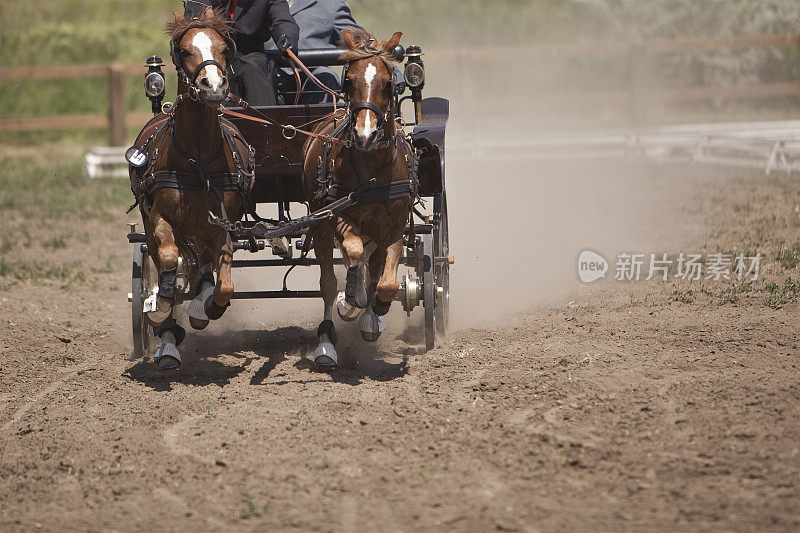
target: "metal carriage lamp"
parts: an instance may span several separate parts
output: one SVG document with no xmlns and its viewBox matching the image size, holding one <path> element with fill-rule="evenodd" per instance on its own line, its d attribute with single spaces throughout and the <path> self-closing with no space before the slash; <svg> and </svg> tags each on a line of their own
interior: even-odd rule
<svg viewBox="0 0 800 533">
<path fill-rule="evenodd" d="M 151 100 L 151 109 L 154 114 L 158 114 L 161 110 L 162 102 L 165 96 L 166 84 L 164 74 L 161 68 L 165 65 L 162 60 L 157 55 L 152 55 L 146 61 L 145 66 L 149 69 L 145 75 L 144 85 L 146 96 Z"/>
</svg>

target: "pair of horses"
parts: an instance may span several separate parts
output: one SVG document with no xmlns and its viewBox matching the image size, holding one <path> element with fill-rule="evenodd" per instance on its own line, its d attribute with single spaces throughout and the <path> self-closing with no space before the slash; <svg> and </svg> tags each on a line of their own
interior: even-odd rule
<svg viewBox="0 0 800 533">
<path fill-rule="evenodd" d="M 238 221 L 246 211 L 247 196 L 254 183 L 252 150 L 232 123 L 221 117 L 220 106 L 228 97 L 227 67 L 234 49 L 228 24 L 210 8 L 196 18 L 187 19 L 175 12 L 175 20 L 167 25 L 173 59 L 179 75 L 178 97 L 171 111 L 156 116 L 144 128 L 134 144 L 147 161 L 130 169 L 132 187 L 142 213 L 149 252 L 158 272 L 158 290 L 145 304 L 146 317 L 162 341 L 154 357 L 160 369 L 179 368 L 182 359 L 177 347 L 186 334 L 173 317 L 181 258 L 193 257 L 185 276 L 194 297 L 187 309 L 192 328 L 201 329 L 224 314 L 235 291 L 231 276 L 233 242 L 214 220 Z M 410 179 L 407 161 L 412 152 L 395 120 L 393 70 L 395 49 L 403 33 L 397 32 L 386 42 L 378 42 L 367 33 L 343 31 L 346 66 L 343 90 L 348 103 L 347 140 L 334 146 L 325 142 L 337 127 L 336 121 L 320 124 L 306 142 L 302 185 L 312 210 L 322 209 L 332 199 L 320 194 L 319 167 L 332 168 L 328 190 L 353 191 L 368 182 L 388 188 L 390 184 Z M 335 306 L 342 320 L 355 320 L 360 314 L 359 325 L 364 340 L 375 341 L 386 326 L 384 318 L 399 288 L 397 272 L 402 255 L 404 231 L 412 201 L 411 194 L 351 206 L 333 218 L 312 228 L 309 235 L 321 269 L 320 286 L 324 302 L 324 316 L 318 330 L 319 344 L 314 353 L 315 366 L 323 370 L 334 369 L 338 361 L 333 313 Z M 348 270 L 345 292 L 338 293 L 332 251 L 338 243 Z"/>
</svg>

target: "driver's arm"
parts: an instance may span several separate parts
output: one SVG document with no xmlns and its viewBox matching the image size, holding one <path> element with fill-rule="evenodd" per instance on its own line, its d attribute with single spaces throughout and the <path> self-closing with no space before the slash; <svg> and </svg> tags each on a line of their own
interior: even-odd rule
<svg viewBox="0 0 800 533">
<path fill-rule="evenodd" d="M 268 0 L 268 5 L 271 27 L 271 34 L 275 43 L 282 49 L 287 46 L 296 52 L 298 49 L 300 30 L 292 15 L 290 13 L 288 4 L 286 0 Z"/>
</svg>

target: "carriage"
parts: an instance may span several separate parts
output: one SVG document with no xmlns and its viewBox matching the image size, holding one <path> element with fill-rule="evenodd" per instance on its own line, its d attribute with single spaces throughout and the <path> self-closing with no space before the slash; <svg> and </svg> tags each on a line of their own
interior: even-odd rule
<svg viewBox="0 0 800 533">
<path fill-rule="evenodd" d="M 442 98 L 423 98 L 424 73 L 418 46 L 405 50 L 398 46 L 396 57 L 405 59 L 407 78 L 410 64 L 417 79 L 411 83 L 399 82 L 395 94 L 396 109 L 401 109 L 404 103 L 414 104 L 413 121 L 402 122 L 418 158 L 418 195 L 421 201 L 413 206 L 405 232 L 400 289 L 395 298 L 410 317 L 417 306 L 424 310 L 424 346 L 431 350 L 447 332 L 449 317 L 449 271 L 454 259 L 450 253 L 447 203 L 445 183 L 445 132 L 449 114 L 449 101 Z M 305 241 L 309 229 L 301 223 L 292 225 L 293 230 L 280 239 L 257 239 L 252 229 L 264 221 L 285 226 L 300 209 L 309 209 L 301 187 L 305 137 L 296 131 L 330 113 L 333 105 L 325 103 L 247 108 L 228 108 L 240 115 L 231 119 L 254 150 L 255 180 L 250 199 L 255 216 L 246 217 L 239 225 L 242 231 L 234 235 L 233 248 L 237 252 L 232 264 L 232 268 L 279 267 L 288 269 L 319 264 L 316 259 L 308 257 Z M 157 292 L 157 272 L 147 252 L 146 234 L 136 230 L 136 224 L 130 224 L 129 241 L 133 246 L 132 290 L 129 298 L 132 308 L 132 319 L 134 354 L 139 357 L 147 356 L 154 345 L 152 329 L 145 317 L 147 300 Z M 235 293 L 232 299 L 321 298 L 320 290 L 288 290 L 285 276 L 283 287 Z M 341 49 L 300 51 L 299 59 L 309 67 L 343 65 Z M 192 288 L 184 273 L 191 258 L 181 256 L 179 260 L 176 288 L 176 304 L 192 299 Z M 159 61 L 149 61 L 145 87 L 159 71 Z M 277 128 L 271 125 L 249 120 L 244 116 L 267 117 L 285 127 Z M 242 255 L 263 251 L 272 252 L 273 257 L 244 259 Z M 277 213 L 277 219 L 263 219 L 256 213 L 270 210 Z M 275 52 L 270 58 L 277 66 L 284 60 Z M 295 95 L 285 94 L 286 101 L 292 101 Z M 161 107 L 159 101 L 154 104 L 154 112 Z M 410 88 L 411 95 L 402 96 Z M 147 95 L 154 99 L 152 90 Z"/>
</svg>

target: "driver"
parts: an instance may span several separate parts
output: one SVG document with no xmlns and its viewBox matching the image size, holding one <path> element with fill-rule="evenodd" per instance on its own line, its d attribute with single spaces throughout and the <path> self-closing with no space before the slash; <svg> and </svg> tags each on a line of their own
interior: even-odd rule
<svg viewBox="0 0 800 533">
<path fill-rule="evenodd" d="M 347 0 L 288 0 L 290 13 L 300 26 L 299 46 L 301 50 L 327 49 L 339 46 L 341 42 L 341 29 L 361 29 L 354 19 Z M 330 95 L 322 91 L 301 72 L 302 93 L 300 103 L 307 104 L 326 102 L 330 101 Z M 277 71 L 278 85 L 281 93 L 293 95 L 296 91 L 296 80 L 292 68 L 282 68 Z M 339 78 L 331 68 L 327 67 L 310 68 L 314 76 L 330 89 L 340 90 Z M 274 50 L 278 48 L 273 39 L 266 44 L 266 50 Z"/>
<path fill-rule="evenodd" d="M 234 74 L 231 84 L 231 92 L 241 97 L 252 105 L 265 106 L 277 104 L 274 85 L 268 74 L 268 61 L 264 50 L 265 42 L 274 40 L 280 50 L 286 55 L 286 50 L 290 49 L 296 52 L 298 48 L 299 28 L 291 14 L 286 0 L 185 0 L 185 17 L 198 17 L 209 5 L 231 20 L 234 30 L 233 39 L 237 47 L 236 57 L 230 66 Z"/>
</svg>

